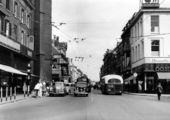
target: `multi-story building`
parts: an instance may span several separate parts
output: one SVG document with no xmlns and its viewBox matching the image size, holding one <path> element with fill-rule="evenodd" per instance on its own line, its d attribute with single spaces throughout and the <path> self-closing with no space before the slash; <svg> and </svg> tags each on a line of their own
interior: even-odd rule
<svg viewBox="0 0 170 120">
<path fill-rule="evenodd" d="M 160 8 L 158 2 L 150 1 L 152 2 L 147 3 L 143 2 L 140 10 L 136 13 L 133 16 L 128 22 L 125 28 L 123 35 L 128 34 L 130 33 L 130 37 L 126 36 L 122 36 L 123 40 L 124 38 L 123 37 L 127 37 L 127 39 L 126 40 L 130 42 L 131 50 L 131 76 L 124 81 L 129 81 L 131 87 L 133 88 L 132 91 L 134 91 L 138 90 L 138 86 L 141 86 L 143 92 L 154 92 L 155 89 L 158 82 L 161 82 L 165 93 L 170 92 L 170 81 L 169 83 L 170 77 L 170 46 L 169 48 L 170 40 L 169 42 L 170 36 L 170 28 L 166 27 L 170 25 L 170 8 Z M 134 72 L 137 76 L 135 79 L 133 76 Z"/>
<path fill-rule="evenodd" d="M 66 56 L 67 47 L 67 43 L 63 42 L 59 42 L 59 37 L 57 36 L 55 36 L 53 41 L 52 50 L 53 57 L 52 66 L 52 79 L 55 81 L 60 81 L 67 82 L 71 81 L 71 77 L 69 71 L 69 62 L 67 57 Z"/>
<path fill-rule="evenodd" d="M 27 72 L 27 64 L 31 64 L 32 68 L 31 69 L 31 73 L 35 72 L 34 71 L 33 69 L 34 63 L 35 58 L 36 60 L 36 55 L 34 49 L 34 35 L 33 31 L 34 27 L 33 21 L 34 17 L 34 0 L 0 0 L 0 57 L 0 66 L 1 64 L 0 71 L 0 82 L 1 86 L 16 87 L 17 92 L 22 91 L 23 82 L 27 82 L 28 85 L 30 83 L 27 81 L 27 77 L 25 72 Z"/>
</svg>

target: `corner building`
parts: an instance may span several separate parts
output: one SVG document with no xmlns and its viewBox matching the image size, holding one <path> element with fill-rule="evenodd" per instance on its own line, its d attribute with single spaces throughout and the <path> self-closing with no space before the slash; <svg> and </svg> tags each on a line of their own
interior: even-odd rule
<svg viewBox="0 0 170 120">
<path fill-rule="evenodd" d="M 131 86 L 130 87 L 129 91 L 133 92 L 137 92 L 154 93 L 155 91 L 156 86 L 159 81 L 162 85 L 164 90 L 164 93 L 170 93 L 170 33 L 170 28 L 167 26 L 170 26 L 170 8 L 160 8 L 159 3 L 145 3 L 143 2 L 140 10 L 132 16 L 133 17 L 129 20 L 124 29 L 123 34 L 126 34 L 126 32 L 130 32 L 129 39 L 122 35 L 122 39 L 126 39 L 129 40 L 130 44 L 131 68 L 131 76 L 130 76 L 125 79 L 125 83 L 129 83 L 127 84 Z M 137 77 L 133 77 L 133 73 L 137 73 Z M 142 88 L 139 92 L 138 86 L 139 86 L 143 87 Z"/>
</svg>

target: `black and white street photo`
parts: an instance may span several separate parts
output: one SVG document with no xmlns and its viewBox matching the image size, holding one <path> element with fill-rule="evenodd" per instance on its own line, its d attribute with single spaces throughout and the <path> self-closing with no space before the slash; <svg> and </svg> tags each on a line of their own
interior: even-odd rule
<svg viewBox="0 0 170 120">
<path fill-rule="evenodd" d="M 0 0 L 0 120 L 170 120 L 170 0 L 73 0 Z"/>
</svg>

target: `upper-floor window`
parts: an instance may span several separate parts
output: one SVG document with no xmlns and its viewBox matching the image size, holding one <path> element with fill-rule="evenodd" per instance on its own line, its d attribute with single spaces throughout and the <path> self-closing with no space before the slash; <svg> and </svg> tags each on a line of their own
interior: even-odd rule
<svg viewBox="0 0 170 120">
<path fill-rule="evenodd" d="M 151 56 L 159 56 L 160 52 L 160 41 L 158 40 L 151 40 Z"/>
<path fill-rule="evenodd" d="M 24 31 L 21 31 L 21 44 L 24 44 Z"/>
<path fill-rule="evenodd" d="M 139 25 L 139 36 L 142 36 L 143 34 L 143 19 L 141 17 Z"/>
<path fill-rule="evenodd" d="M 155 15 L 151 16 L 151 32 L 154 33 L 158 33 L 159 31 L 159 16 L 158 15 Z"/>
<path fill-rule="evenodd" d="M 6 0 L 6 7 L 9 11 L 10 9 L 10 0 Z"/>
<path fill-rule="evenodd" d="M 30 15 L 27 15 L 27 23 L 26 23 L 28 28 L 31 28 L 31 19 Z"/>
<path fill-rule="evenodd" d="M 11 23 L 7 20 L 5 20 L 5 32 L 7 36 L 11 36 Z"/>
<path fill-rule="evenodd" d="M 0 5 L 2 5 L 2 0 L 0 0 Z"/>
<path fill-rule="evenodd" d="M 14 16 L 17 17 L 18 17 L 18 3 L 16 1 L 14 4 Z"/>
<path fill-rule="evenodd" d="M 21 9 L 21 22 L 24 23 L 24 9 Z"/>
<path fill-rule="evenodd" d="M 14 25 L 14 30 L 13 28 L 14 32 L 14 40 L 16 40 L 17 42 L 18 38 L 18 29 L 17 25 Z"/>
</svg>

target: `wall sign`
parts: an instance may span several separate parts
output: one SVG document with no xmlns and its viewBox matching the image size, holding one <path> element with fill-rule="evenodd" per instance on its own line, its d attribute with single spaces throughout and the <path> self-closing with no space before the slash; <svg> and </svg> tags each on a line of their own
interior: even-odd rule
<svg viewBox="0 0 170 120">
<path fill-rule="evenodd" d="M 155 67 L 155 71 L 160 72 L 170 72 L 170 65 L 168 64 L 156 64 Z"/>
</svg>

